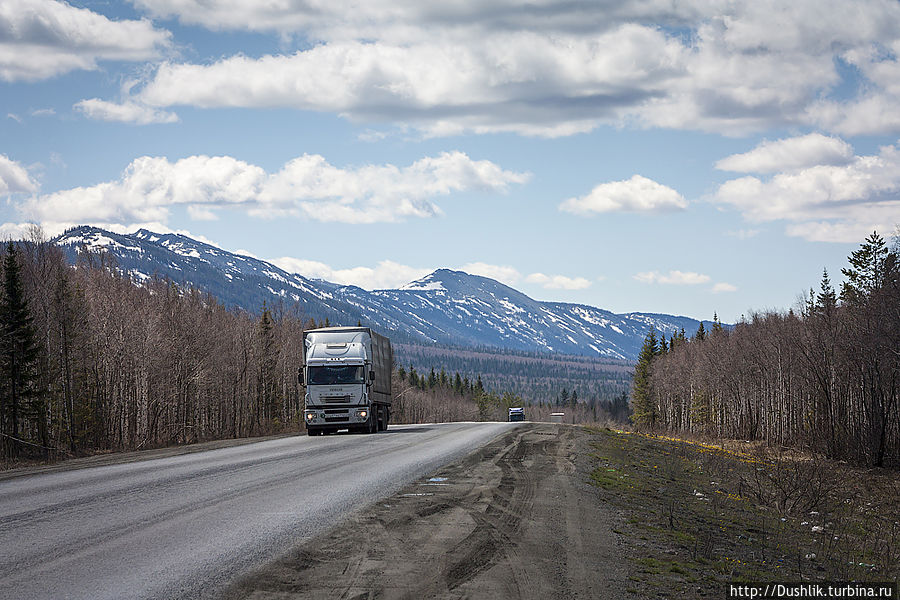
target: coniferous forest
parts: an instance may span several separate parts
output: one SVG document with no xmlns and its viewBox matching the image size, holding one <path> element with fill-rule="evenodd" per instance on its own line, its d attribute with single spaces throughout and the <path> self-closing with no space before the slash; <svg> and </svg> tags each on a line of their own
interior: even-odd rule
<svg viewBox="0 0 900 600">
<path fill-rule="evenodd" d="M 667 340 L 649 332 L 635 370 L 632 392 L 635 425 L 644 429 L 694 433 L 743 440 L 762 440 L 774 445 L 802 448 L 826 457 L 862 465 L 900 467 L 900 241 L 895 237 L 892 248 L 875 232 L 849 258 L 840 293 L 833 287 L 830 276 L 824 271 L 818 290 L 811 290 L 797 311 L 757 313 L 730 329 L 717 326 L 710 331 L 699 330 L 690 340 L 683 335 Z"/>
</svg>

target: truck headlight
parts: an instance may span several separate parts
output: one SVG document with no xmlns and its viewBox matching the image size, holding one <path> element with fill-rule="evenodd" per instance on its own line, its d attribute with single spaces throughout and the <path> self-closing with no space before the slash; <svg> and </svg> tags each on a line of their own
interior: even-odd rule
<svg viewBox="0 0 900 600">
<path fill-rule="evenodd" d="M 315 419 L 315 413 L 311 413 L 311 412 L 306 414 L 306 419 L 307 421 L 311 421 Z"/>
<path fill-rule="evenodd" d="M 369 415 L 368 414 L 367 410 L 361 410 L 357 411 L 357 413 L 360 418 L 365 418 Z"/>
</svg>

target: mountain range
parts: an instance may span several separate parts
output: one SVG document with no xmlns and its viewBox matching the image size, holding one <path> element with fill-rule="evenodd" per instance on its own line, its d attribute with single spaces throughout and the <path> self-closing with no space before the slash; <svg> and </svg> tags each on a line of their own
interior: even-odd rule
<svg viewBox="0 0 900 600">
<path fill-rule="evenodd" d="M 86 225 L 69 230 L 53 239 L 74 265 L 81 251 L 108 252 L 120 270 L 139 283 L 152 277 L 166 278 L 178 284 L 209 292 L 226 306 L 257 313 L 264 304 L 298 306 L 304 316 L 319 320 L 328 319 L 331 324 L 355 325 L 359 322 L 386 333 L 398 341 L 545 353 L 554 353 L 634 360 L 649 329 L 669 335 L 682 329 L 690 335 L 696 331 L 701 322 L 688 317 L 636 312 L 621 314 L 582 304 L 538 301 L 493 279 L 443 268 L 399 288 L 370 291 L 289 273 L 268 262 L 248 256 L 232 253 L 180 234 L 159 234 L 143 229 L 131 234 L 119 234 Z M 705 328 L 713 324 L 704 320 Z"/>
</svg>

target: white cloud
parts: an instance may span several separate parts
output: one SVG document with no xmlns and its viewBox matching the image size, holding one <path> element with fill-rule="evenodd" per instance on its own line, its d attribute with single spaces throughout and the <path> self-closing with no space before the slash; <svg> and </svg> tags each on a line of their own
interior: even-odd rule
<svg viewBox="0 0 900 600">
<path fill-rule="evenodd" d="M 188 215 L 192 220 L 205 221 L 213 221 L 218 220 L 218 216 L 214 211 L 207 207 L 195 205 L 188 205 L 187 209 Z"/>
<path fill-rule="evenodd" d="M 879 155 L 855 156 L 845 165 L 821 165 L 777 174 L 766 180 L 749 176 L 728 181 L 721 185 L 715 194 L 714 201 L 737 208 L 746 219 L 754 222 L 787 221 L 791 223 L 787 230 L 788 234 L 814 241 L 850 241 L 855 232 L 890 231 L 900 219 L 900 149 L 896 146 L 881 147 Z"/>
<path fill-rule="evenodd" d="M 559 205 L 560 210 L 577 214 L 588 215 L 594 213 L 621 212 L 641 212 L 650 213 L 667 212 L 686 209 L 687 204 L 683 196 L 673 189 L 642 176 L 634 175 L 631 179 L 606 183 L 595 186 L 587 196 L 568 199 Z"/>
<path fill-rule="evenodd" d="M 666 274 L 662 274 L 657 271 L 639 272 L 632 277 L 641 282 L 651 284 L 656 283 L 670 285 L 696 285 L 710 282 L 710 276 L 694 272 L 685 272 L 678 270 L 671 270 Z"/>
<path fill-rule="evenodd" d="M 889 221 L 867 221 L 863 219 L 858 221 L 839 221 L 835 222 L 819 221 L 805 222 L 786 226 L 786 233 L 791 236 L 800 237 L 808 241 L 819 242 L 854 243 L 859 243 L 874 231 L 885 233 L 889 231 L 891 226 Z M 900 206 L 898 206 L 895 216 L 895 223 L 900 222 Z"/>
<path fill-rule="evenodd" d="M 0 154 L 0 194 L 23 193 L 32 193 L 37 191 L 38 187 L 37 183 L 32 179 L 27 170 L 18 163 L 8 158 L 6 155 Z"/>
<path fill-rule="evenodd" d="M 769 173 L 789 171 L 820 165 L 845 165 L 853 160 L 853 148 L 842 139 L 825 136 L 816 132 L 808 135 L 774 141 L 765 141 L 749 152 L 732 155 L 718 161 L 715 166 L 720 170 L 750 173 Z"/>
<path fill-rule="evenodd" d="M 117 122 L 127 122 L 139 124 L 172 123 L 179 121 L 178 116 L 171 112 L 156 109 L 130 100 L 120 104 L 93 98 L 80 101 L 74 105 L 75 109 L 81 112 L 90 119 Z"/>
<path fill-rule="evenodd" d="M 496 265 L 480 262 L 470 262 L 458 268 L 460 270 L 470 274 L 482 276 L 496 280 L 511 286 L 521 279 L 521 273 L 514 267 L 507 265 Z"/>
<path fill-rule="evenodd" d="M 486 160 L 473 160 L 462 152 L 445 152 L 433 157 L 425 157 L 403 168 L 388 164 L 343 169 L 331 165 L 320 155 L 305 155 L 290 161 L 277 172 L 269 174 L 259 167 L 231 157 L 190 156 L 173 163 L 163 157 L 141 157 L 132 161 L 119 180 L 88 187 L 73 188 L 24 200 L 18 205 L 26 218 L 44 222 L 118 224 L 132 222 L 167 222 L 172 205 L 185 205 L 194 218 L 210 218 L 218 207 L 242 208 L 250 215 L 262 218 L 292 216 L 324 221 L 363 223 L 398 221 L 408 217 L 427 217 L 440 214 L 441 210 L 433 201 L 435 197 L 474 190 L 505 192 L 509 185 L 528 181 L 528 174 L 506 171 Z"/>
<path fill-rule="evenodd" d="M 737 287 L 731 284 L 723 282 L 720 282 L 713 285 L 712 292 L 717 294 L 720 293 L 728 293 L 735 292 L 739 289 Z"/>
<path fill-rule="evenodd" d="M 29 112 L 31 116 L 36 116 L 40 117 L 45 116 L 52 116 L 56 114 L 56 111 L 52 108 L 45 108 L 43 109 L 35 109 Z"/>
<path fill-rule="evenodd" d="M 77 69 L 95 69 L 99 60 L 142 61 L 156 57 L 171 44 L 171 33 L 157 29 L 147 20 L 133 20 L 113 21 L 89 10 L 53 0 L 18 0 L 0 3 L 0 79 L 8 81 L 34 81 L 48 78 Z"/>
<path fill-rule="evenodd" d="M 380 261 L 375 268 L 362 266 L 344 269 L 335 269 L 322 262 L 286 257 L 281 257 L 270 262 L 289 272 L 297 273 L 306 277 L 322 279 L 343 285 L 354 285 L 367 290 L 397 288 L 410 281 L 418 279 L 432 272 L 434 269 L 412 267 L 388 260 Z"/>
<path fill-rule="evenodd" d="M 774 127 L 817 126 L 830 131 L 854 128 L 874 133 L 900 129 L 897 106 L 900 95 L 900 5 L 886 0 L 796 0 L 788 4 L 771 0 L 722 0 L 593 2 L 567 2 L 563 0 L 434 3 L 415 1 L 250 2 L 193 0 L 135 0 L 150 15 L 213 29 L 276 32 L 285 37 L 302 36 L 306 49 L 289 55 L 255 57 L 231 56 L 210 64 L 162 64 L 136 96 L 154 107 L 193 106 L 286 107 L 335 113 L 359 121 L 410 125 L 429 136 L 508 131 L 526 135 L 559 136 L 589 131 L 601 124 L 650 126 L 740 134 Z M 850 101 L 834 101 L 828 96 L 841 83 L 840 62 L 855 65 L 866 80 Z M 877 111 L 859 102 L 876 97 Z"/>
<path fill-rule="evenodd" d="M 15 223 L 8 222 L 0 224 L 0 241 L 27 239 L 30 231 L 35 225 L 31 223 Z"/>
<path fill-rule="evenodd" d="M 539 272 L 530 274 L 526 277 L 525 281 L 540 285 L 546 289 L 555 289 L 576 290 L 585 289 L 591 286 L 591 281 L 582 277 L 569 277 L 561 275 L 548 275 Z"/>
</svg>

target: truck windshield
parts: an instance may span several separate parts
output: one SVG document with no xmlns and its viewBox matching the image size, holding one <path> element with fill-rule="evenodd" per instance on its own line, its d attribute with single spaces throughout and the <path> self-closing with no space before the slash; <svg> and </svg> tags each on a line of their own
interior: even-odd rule
<svg viewBox="0 0 900 600">
<path fill-rule="evenodd" d="M 308 367 L 308 384 L 313 385 L 359 384 L 364 383 L 364 370 L 362 365 L 330 365 L 324 366 Z"/>
</svg>

